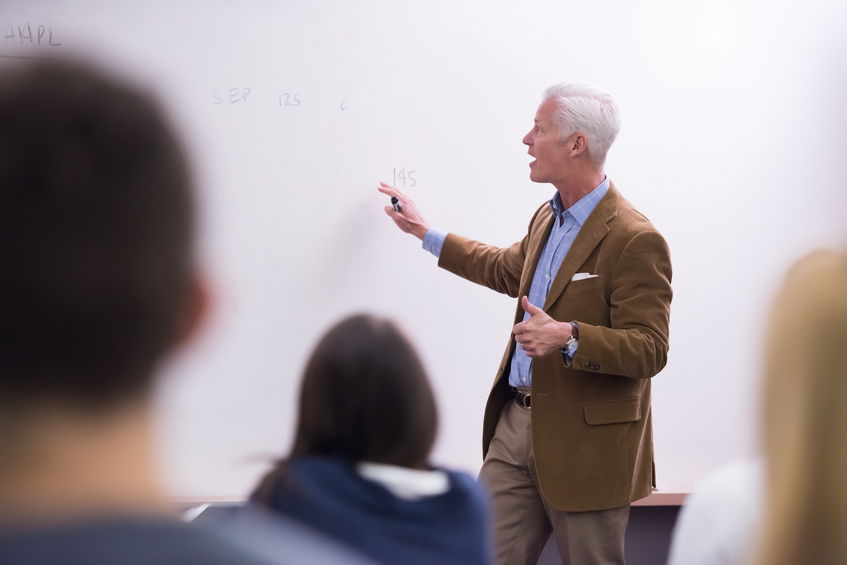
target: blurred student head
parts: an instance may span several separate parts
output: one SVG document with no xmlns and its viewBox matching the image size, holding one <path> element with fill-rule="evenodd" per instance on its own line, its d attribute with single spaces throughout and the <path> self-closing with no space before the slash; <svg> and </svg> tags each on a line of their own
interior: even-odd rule
<svg viewBox="0 0 847 565">
<path fill-rule="evenodd" d="M 157 365 L 187 329 L 190 306 L 196 290 L 191 245 L 194 218 L 190 179 L 183 153 L 157 103 L 148 96 L 88 68 L 66 63 L 26 65 L 3 69 L 0 85 L 0 262 L 0 389 L 3 401 L 23 405 L 48 401 L 95 409 L 147 392 Z"/>
<path fill-rule="evenodd" d="M 301 383 L 297 428 L 290 457 L 318 455 L 337 457 L 353 462 L 365 461 L 414 468 L 425 468 L 436 435 L 437 416 L 434 398 L 426 373 L 415 349 L 398 328 L 390 320 L 363 314 L 344 319 L 331 328 L 320 340 L 309 358 Z M 284 464 L 270 473 L 258 490 L 258 499 L 282 468 Z"/>
<path fill-rule="evenodd" d="M 763 534 L 756 562 L 761 565 L 812 563 L 820 565 L 847 563 L 847 396 L 847 257 L 832 252 L 818 252 L 808 257 L 792 270 L 777 301 L 771 321 L 765 368 L 763 426 L 766 466 L 765 516 Z"/>
<path fill-rule="evenodd" d="M 116 419 L 129 407 L 142 414 L 161 360 L 193 332 L 204 312 L 205 296 L 194 268 L 192 245 L 194 214 L 190 174 L 182 150 L 158 104 L 146 94 L 83 64 L 66 62 L 17 64 L 0 68 L 0 330 L 0 409 L 4 429 L 0 439 L 0 482 L 10 478 L 19 467 L 19 479 L 38 475 L 25 465 L 45 455 L 33 453 L 41 448 L 57 450 L 60 436 L 89 429 L 74 422 Z M 109 426 L 90 427 L 89 441 L 79 443 L 74 453 L 86 451 L 81 446 L 99 442 L 106 446 Z M 146 422 L 125 426 L 142 438 L 146 433 Z"/>
</svg>

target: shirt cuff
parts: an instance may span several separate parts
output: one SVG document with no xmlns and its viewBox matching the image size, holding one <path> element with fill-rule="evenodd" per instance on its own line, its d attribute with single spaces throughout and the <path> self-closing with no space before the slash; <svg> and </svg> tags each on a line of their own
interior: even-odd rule
<svg viewBox="0 0 847 565">
<path fill-rule="evenodd" d="M 425 235 L 422 242 L 423 249 L 431 253 L 436 257 L 439 257 L 446 238 L 446 234 L 434 228 L 430 228 Z"/>
<path fill-rule="evenodd" d="M 562 354 L 565 365 L 569 367 L 573 364 L 573 360 L 579 344 L 578 340 L 574 340 L 565 348 L 561 349 Z"/>
</svg>

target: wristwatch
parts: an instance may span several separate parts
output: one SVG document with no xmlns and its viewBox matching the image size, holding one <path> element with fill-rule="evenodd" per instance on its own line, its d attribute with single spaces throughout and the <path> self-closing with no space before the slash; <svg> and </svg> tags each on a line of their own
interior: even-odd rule
<svg viewBox="0 0 847 565">
<path fill-rule="evenodd" d="M 565 345 L 561 350 L 564 353 L 568 355 L 572 345 L 577 343 L 579 338 L 579 327 L 577 322 L 570 322 L 572 328 L 572 332 Z"/>
</svg>

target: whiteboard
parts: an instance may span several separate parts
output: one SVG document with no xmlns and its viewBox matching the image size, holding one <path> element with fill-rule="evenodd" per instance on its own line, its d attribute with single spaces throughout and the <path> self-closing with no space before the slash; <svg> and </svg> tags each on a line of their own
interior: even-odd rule
<svg viewBox="0 0 847 565">
<path fill-rule="evenodd" d="M 783 272 L 796 257 L 815 246 L 839 241 L 844 232 L 844 53 L 844 1 L 785 2 L 640 0 L 593 2 L 498 2 L 475 0 L 449 2 L 212 0 L 196 1 L 4 1 L 0 19 L 4 35 L 0 57 L 89 57 L 159 93 L 186 142 L 197 178 L 203 218 L 200 240 L 203 266 L 213 283 L 217 306 L 205 332 L 193 346 L 169 362 L 157 395 L 157 425 L 162 469 L 171 495 L 200 498 L 244 496 L 273 458 L 287 452 L 294 427 L 298 381 L 306 356 L 321 333 L 344 314 L 368 310 L 395 318 L 416 342 L 434 383 L 442 420 L 433 461 L 475 473 L 480 467 L 483 406 L 509 333 L 516 301 L 447 274 L 414 238 L 398 231 L 382 211 L 387 199 L 374 191 L 379 180 L 400 183 L 434 226 L 501 246 L 521 239 L 534 208 L 554 194 L 551 186 L 530 183 L 523 136 L 529 128 L 543 88 L 560 81 L 591 82 L 611 92 L 619 103 L 624 127 L 607 160 L 607 173 L 627 198 L 663 232 L 671 248 L 674 270 L 670 357 L 666 369 L 653 380 L 656 459 L 659 489 L 683 493 L 717 465 L 756 453 L 759 355 L 764 313 Z"/>
</svg>

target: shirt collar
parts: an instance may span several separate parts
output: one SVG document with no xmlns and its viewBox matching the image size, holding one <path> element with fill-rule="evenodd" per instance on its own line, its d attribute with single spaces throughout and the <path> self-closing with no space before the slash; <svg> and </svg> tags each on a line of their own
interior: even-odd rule
<svg viewBox="0 0 847 565">
<path fill-rule="evenodd" d="M 566 210 L 563 207 L 558 191 L 550 201 L 555 218 L 566 212 L 570 213 L 578 224 L 582 225 L 587 219 L 596 207 L 599 202 L 605 195 L 609 188 L 610 182 L 607 176 L 603 181 L 596 187 Z"/>
</svg>

